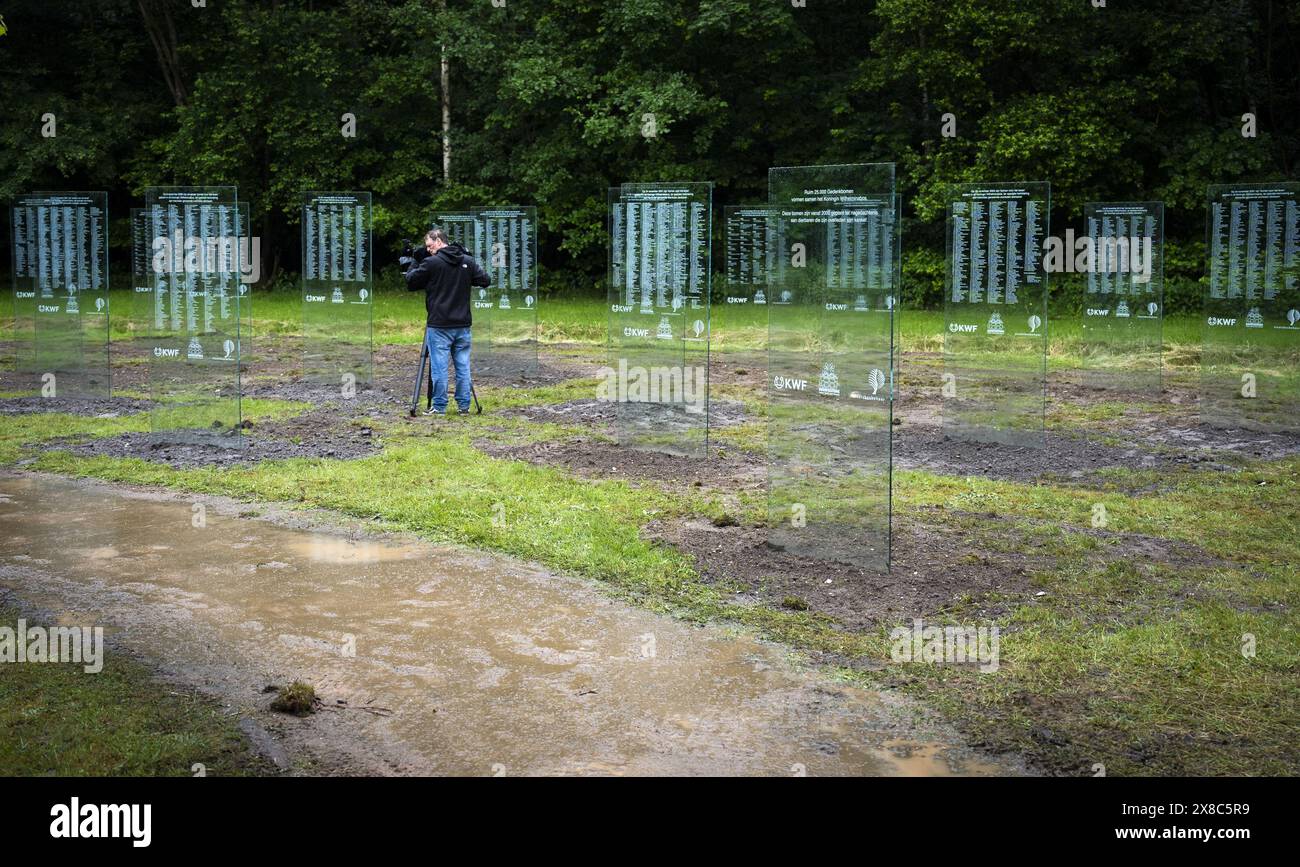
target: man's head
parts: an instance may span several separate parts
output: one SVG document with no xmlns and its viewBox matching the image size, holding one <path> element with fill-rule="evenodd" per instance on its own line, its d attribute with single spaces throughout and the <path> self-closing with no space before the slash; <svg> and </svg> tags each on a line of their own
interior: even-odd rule
<svg viewBox="0 0 1300 867">
<path fill-rule="evenodd" d="M 425 237 L 425 245 L 426 249 L 430 255 L 436 254 L 441 249 L 447 246 L 449 242 L 445 231 L 439 228 L 434 228 L 427 233 Z"/>
</svg>

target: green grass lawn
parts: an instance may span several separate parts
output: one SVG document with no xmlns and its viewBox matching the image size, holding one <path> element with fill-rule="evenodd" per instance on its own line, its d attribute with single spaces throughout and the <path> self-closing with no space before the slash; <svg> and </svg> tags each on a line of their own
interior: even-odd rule
<svg viewBox="0 0 1300 867">
<path fill-rule="evenodd" d="M 273 773 L 275 768 L 252 753 L 235 722 L 213 702 L 193 692 L 163 683 L 143 664 L 105 648 L 103 670 L 91 675 L 78 664 L 0 663 L 0 776 L 193 776 L 196 764 L 203 765 L 207 776 L 243 776 Z M 0 604 L 0 624 L 15 629 L 20 614 Z"/>
<path fill-rule="evenodd" d="M 1300 459 L 1255 461 L 1234 472 L 1194 469 L 1153 472 L 1115 471 L 1084 487 L 1045 481 L 1029 484 L 910 471 L 895 474 L 895 520 L 963 533 L 976 557 L 1031 558 L 1029 580 L 1040 596 L 1001 599 L 991 620 L 1003 630 L 1001 669 L 988 675 L 957 666 L 888 665 L 890 623 L 865 631 L 848 630 L 820 615 L 773 603 L 737 603 L 728 583 L 704 580 L 690 556 L 642 538 L 648 522 L 691 516 L 760 525 L 765 521 L 762 495 L 686 492 L 647 482 L 593 481 L 553 468 L 488 456 L 472 444 L 480 438 L 511 446 L 591 434 L 579 426 L 537 423 L 496 413 L 462 420 L 434 436 L 393 419 L 374 422 L 383 450 L 364 459 L 267 461 L 250 467 L 179 470 L 138 460 L 76 457 L 41 445 L 56 437 L 92 437 L 148 428 L 147 414 L 101 419 L 56 414 L 0 416 L 0 464 L 28 458 L 42 471 L 336 510 L 431 539 L 511 554 L 601 582 L 618 597 L 693 620 L 737 624 L 802 650 L 827 652 L 858 663 L 842 676 L 869 686 L 896 685 L 944 709 L 979 741 L 1024 754 L 1058 772 L 1086 774 L 1099 762 L 1112 774 L 1300 774 L 1293 733 L 1300 729 L 1300 572 L 1294 564 L 1292 528 L 1300 521 Z M 597 300 L 542 302 L 543 339 L 597 346 L 604 339 L 604 306 Z M 541 388 L 487 388 L 482 398 L 495 409 L 589 398 L 595 382 L 577 379 Z M 421 309 L 417 297 L 380 292 L 376 308 L 377 340 L 417 341 Z M 762 390 L 728 383 L 714 395 L 747 404 L 755 419 L 721 434 L 725 448 L 762 449 L 765 433 Z M 942 349 L 942 313 L 903 311 L 900 339 L 915 365 Z M 1186 316 L 1166 323 L 1166 365 L 1185 370 L 1198 364 L 1199 320 Z M 751 319 L 731 330 L 726 309 L 718 307 L 713 330 L 722 352 L 761 350 L 763 335 Z M 291 333 L 296 325 L 296 295 L 256 299 L 256 328 Z M 1073 367 L 1086 347 L 1080 332 L 1063 321 L 1052 327 L 1048 344 L 1052 369 Z M 985 616 L 990 599 L 957 599 L 928 622 L 959 625 Z M 1052 425 L 1121 416 L 1128 404 L 1102 402 L 1051 418 Z M 1202 552 L 1186 561 L 1134 558 L 1129 546 L 1153 544 Z M 1106 504 L 1110 525 L 1100 533 L 1089 522 L 1097 502 Z M 281 418 L 305 407 L 271 402 L 260 411 Z M 1252 657 L 1240 652 L 1248 635 L 1257 650 Z"/>
<path fill-rule="evenodd" d="M 1028 604 L 1018 600 L 993 621 L 1003 629 L 1001 670 L 985 676 L 960 667 L 888 666 L 888 628 L 847 632 L 820 615 L 772 604 L 737 604 L 727 583 L 705 582 L 689 557 L 641 538 L 641 528 L 650 521 L 689 516 L 763 521 L 758 502 L 668 491 L 656 485 L 579 479 L 562 470 L 489 457 L 470 443 L 479 437 L 515 443 L 573 436 L 575 429 L 483 416 L 431 438 L 397 422 L 377 422 L 385 449 L 365 459 L 268 461 L 249 467 L 179 470 L 130 459 L 78 458 L 57 450 L 36 454 L 31 445 L 10 447 L 36 458 L 34 470 L 330 509 L 431 538 L 514 555 L 602 582 L 612 593 L 649 608 L 694 620 L 736 623 L 794 647 L 861 660 L 879 671 L 845 671 L 845 676 L 869 686 L 891 684 L 934 702 L 989 744 L 1027 754 L 1062 772 L 1086 773 L 1098 761 L 1113 774 L 1300 773 L 1292 742 L 1300 720 L 1300 637 L 1294 612 L 1300 597 L 1300 573 L 1291 562 L 1289 534 L 1275 532 L 1300 520 L 1293 493 L 1300 483 L 1300 458 L 1262 463 L 1233 474 L 1188 470 L 1164 477 L 1161 493 L 1131 494 L 1157 476 L 1117 472 L 1110 483 L 1088 488 L 952 477 L 917 471 L 896 473 L 895 501 L 898 518 L 961 528 L 988 557 L 1032 553 L 1040 563 L 1030 578 L 1044 595 Z M 1146 538 L 1196 545 L 1212 559 L 1204 565 L 1140 564 L 1124 554 L 1128 540 Z M 500 389 L 492 398 L 501 406 L 569 400 L 590 382 L 535 389 Z M 982 600 L 955 601 L 931 623 L 968 623 Z M 1089 531 L 1096 502 L 1106 503 L 1110 525 L 1105 535 Z M 1240 653 L 1244 636 L 1253 636 L 1259 651 L 1250 658 Z M 102 434 L 101 419 L 81 422 L 83 435 Z"/>
<path fill-rule="evenodd" d="M 604 346 L 607 336 L 607 308 L 603 297 L 593 295 L 584 297 L 544 298 L 539 302 L 538 331 L 542 344 L 570 343 Z M 404 292 L 395 281 L 377 281 L 373 313 L 373 331 L 375 344 L 419 344 L 424 316 L 422 294 Z M 765 351 L 767 342 L 766 319 L 753 309 L 716 303 L 711 309 L 712 345 L 716 353 Z M 273 335 L 298 335 L 302 333 L 301 299 L 297 291 L 253 289 L 251 339 Z M 1085 340 L 1080 316 L 1062 311 L 1049 317 L 1048 360 L 1052 369 L 1066 369 L 1080 366 L 1085 356 L 1098 351 Z M 900 310 L 897 315 L 899 350 L 906 353 L 944 351 L 944 318 L 942 310 Z M 1198 365 L 1202 321 L 1197 314 L 1168 317 L 1163 324 L 1164 364 L 1173 368 Z M 110 293 L 112 339 L 128 339 L 131 335 L 130 290 L 117 288 Z M 12 317 L 7 309 L 0 316 L 0 334 L 12 329 Z M 1108 360 L 1118 367 L 1142 362 L 1119 357 Z"/>
</svg>

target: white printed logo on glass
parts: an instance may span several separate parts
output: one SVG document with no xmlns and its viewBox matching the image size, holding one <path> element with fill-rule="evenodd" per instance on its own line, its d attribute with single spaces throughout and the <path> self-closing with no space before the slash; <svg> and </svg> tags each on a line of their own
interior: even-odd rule
<svg viewBox="0 0 1300 867">
<path fill-rule="evenodd" d="M 234 340 L 228 339 L 224 341 L 223 347 L 225 355 L 225 359 L 231 359 L 235 348 Z"/>
<path fill-rule="evenodd" d="M 839 376 L 836 372 L 834 365 L 828 362 L 824 364 L 819 379 L 818 390 L 820 394 L 834 396 L 840 396 Z"/>
<path fill-rule="evenodd" d="M 872 369 L 868 377 L 867 382 L 871 389 L 871 394 L 867 395 L 857 391 L 850 392 L 850 397 L 854 399 L 882 401 L 885 400 L 885 395 L 880 394 L 881 390 L 886 387 L 887 381 L 886 374 L 880 368 Z"/>
<path fill-rule="evenodd" d="M 657 339 L 673 339 L 672 327 L 667 316 L 661 316 L 661 321 L 658 326 L 657 331 Z"/>
<path fill-rule="evenodd" d="M 1031 315 L 1028 319 L 1028 324 L 1031 334 L 1036 334 L 1039 327 L 1041 326 L 1042 322 L 1041 318 L 1037 315 Z"/>
<path fill-rule="evenodd" d="M 525 298 L 525 304 L 526 308 L 532 308 L 535 298 L 531 295 L 527 295 Z"/>
<path fill-rule="evenodd" d="M 202 359 L 204 356 L 201 344 L 197 336 L 191 338 L 187 353 L 187 357 L 193 359 Z"/>
<path fill-rule="evenodd" d="M 868 310 L 866 299 L 864 295 L 858 295 L 855 304 L 855 312 L 867 312 Z"/>
<path fill-rule="evenodd" d="M 781 303 L 790 303 L 792 299 L 792 293 L 788 290 L 783 290 L 780 295 L 780 299 Z"/>
<path fill-rule="evenodd" d="M 1117 308 L 1116 313 L 1116 318 L 1128 318 L 1132 315 L 1126 301 L 1121 300 Z"/>
<path fill-rule="evenodd" d="M 1292 308 L 1286 313 L 1287 325 L 1283 326 L 1275 326 L 1275 328 L 1287 330 L 1297 330 L 1297 323 L 1300 323 L 1300 310 Z"/>
<path fill-rule="evenodd" d="M 332 303 L 336 303 L 341 304 L 346 302 L 343 295 L 343 291 L 341 287 L 334 287 L 332 295 Z"/>
<path fill-rule="evenodd" d="M 1003 321 L 999 313 L 995 312 L 991 314 L 986 330 L 989 335 L 1001 335 L 1005 333 Z"/>
<path fill-rule="evenodd" d="M 499 301 L 499 309 L 511 309 L 511 304 L 508 295 L 503 293 Z"/>
<path fill-rule="evenodd" d="M 1264 319 L 1258 307 L 1252 307 L 1245 317 L 1245 327 L 1250 328 L 1264 328 Z"/>
<path fill-rule="evenodd" d="M 760 289 L 754 293 L 753 303 L 756 305 L 764 305 L 766 302 L 764 290 Z"/>
</svg>

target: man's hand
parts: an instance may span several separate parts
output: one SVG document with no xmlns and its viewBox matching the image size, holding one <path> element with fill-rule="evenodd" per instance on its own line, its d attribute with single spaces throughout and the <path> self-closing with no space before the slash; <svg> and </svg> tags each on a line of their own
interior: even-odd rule
<svg viewBox="0 0 1300 867">
<path fill-rule="evenodd" d="M 400 266 L 404 271 L 408 271 L 418 266 L 424 259 L 428 258 L 428 251 L 422 247 L 413 247 L 408 244 L 402 251 L 403 255 L 398 260 Z"/>
</svg>

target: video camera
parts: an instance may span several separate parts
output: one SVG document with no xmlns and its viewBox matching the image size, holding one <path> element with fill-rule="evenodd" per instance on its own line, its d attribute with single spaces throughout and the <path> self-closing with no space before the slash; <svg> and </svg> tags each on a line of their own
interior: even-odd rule
<svg viewBox="0 0 1300 867">
<path fill-rule="evenodd" d="M 409 240 L 404 239 L 402 253 L 398 261 L 403 270 L 407 271 L 416 266 L 425 259 L 429 255 L 424 245 L 416 246 Z"/>
</svg>

